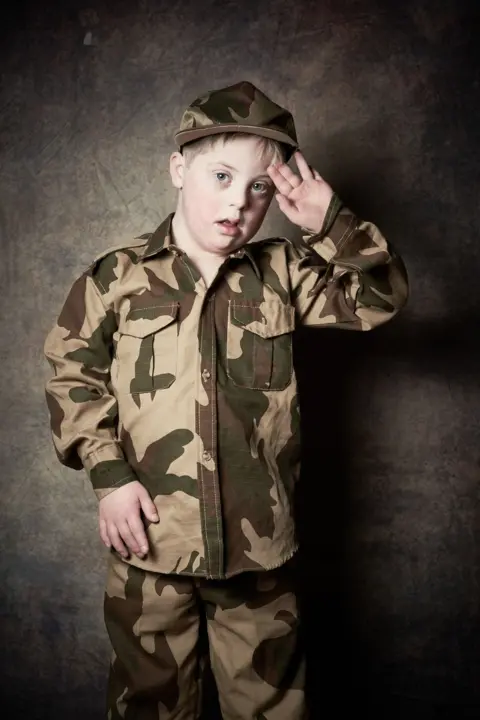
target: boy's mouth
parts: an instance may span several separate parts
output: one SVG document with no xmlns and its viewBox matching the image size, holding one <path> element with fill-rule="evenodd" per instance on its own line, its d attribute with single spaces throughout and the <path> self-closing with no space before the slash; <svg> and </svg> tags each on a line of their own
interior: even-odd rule
<svg viewBox="0 0 480 720">
<path fill-rule="evenodd" d="M 239 229 L 239 223 L 240 223 L 239 219 L 225 219 L 215 223 L 220 227 L 222 231 L 229 235 L 234 235 L 238 233 Z"/>
</svg>

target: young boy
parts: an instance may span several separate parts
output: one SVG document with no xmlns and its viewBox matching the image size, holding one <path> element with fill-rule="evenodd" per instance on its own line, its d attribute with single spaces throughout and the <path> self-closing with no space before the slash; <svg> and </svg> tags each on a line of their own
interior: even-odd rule
<svg viewBox="0 0 480 720">
<path fill-rule="evenodd" d="M 300 459 L 299 414 L 292 356 L 292 334 L 297 324 L 369 330 L 391 319 L 407 300 L 405 268 L 374 225 L 356 219 L 299 152 L 293 117 L 247 81 L 198 98 L 185 112 L 170 161 L 171 180 L 178 191 L 177 210 L 155 231 L 122 248 L 106 251 L 75 283 L 44 349 L 55 374 L 46 387 L 54 441 L 60 461 L 71 468 L 86 468 L 99 500 L 100 535 L 111 551 L 105 601 L 105 620 L 114 651 L 110 674 L 108 719 L 192 719 L 198 717 L 198 640 L 200 621 L 207 623 L 210 656 L 224 719 L 295 720 L 306 717 L 304 698 L 304 662 L 299 640 L 299 623 L 291 563 L 297 548 L 292 507 Z M 259 229 L 275 192 L 279 207 L 290 221 L 304 229 L 304 242 L 295 244 L 281 237 L 249 243 Z M 298 174 L 284 164 L 294 152 Z"/>
</svg>

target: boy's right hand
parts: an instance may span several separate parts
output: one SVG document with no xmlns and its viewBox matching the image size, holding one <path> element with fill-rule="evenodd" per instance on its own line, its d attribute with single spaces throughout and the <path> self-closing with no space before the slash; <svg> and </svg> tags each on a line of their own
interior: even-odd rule
<svg viewBox="0 0 480 720">
<path fill-rule="evenodd" d="M 152 522 L 158 522 L 159 518 L 154 504 L 149 494 L 143 485 L 138 481 L 133 481 L 113 491 L 99 501 L 99 526 L 101 539 L 108 548 L 112 547 L 126 559 L 131 551 L 141 559 L 148 553 L 148 541 L 141 515 L 142 511 L 146 519 Z"/>
</svg>

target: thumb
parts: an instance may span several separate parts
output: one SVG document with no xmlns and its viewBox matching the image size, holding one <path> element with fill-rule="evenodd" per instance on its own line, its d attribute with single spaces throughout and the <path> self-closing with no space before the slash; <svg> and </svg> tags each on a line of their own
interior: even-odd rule
<svg viewBox="0 0 480 720">
<path fill-rule="evenodd" d="M 139 493 L 139 499 L 142 511 L 145 516 L 149 521 L 154 522 L 158 522 L 159 518 L 156 508 L 146 489 L 142 487 Z"/>
</svg>

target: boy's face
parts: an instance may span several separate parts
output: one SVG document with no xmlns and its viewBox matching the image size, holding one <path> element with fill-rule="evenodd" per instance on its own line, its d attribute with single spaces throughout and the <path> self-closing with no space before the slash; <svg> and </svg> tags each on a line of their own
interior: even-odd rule
<svg viewBox="0 0 480 720">
<path fill-rule="evenodd" d="M 261 141 L 254 136 L 234 138 L 226 144 L 220 139 L 212 148 L 193 156 L 188 163 L 180 153 L 173 153 L 170 167 L 173 185 L 181 190 L 177 210 L 181 217 L 182 224 L 188 234 L 188 241 L 200 251 L 223 256 L 244 245 L 255 235 L 262 223 L 274 193 L 274 186 L 266 171 L 272 161 L 268 154 L 262 154 Z"/>
</svg>

